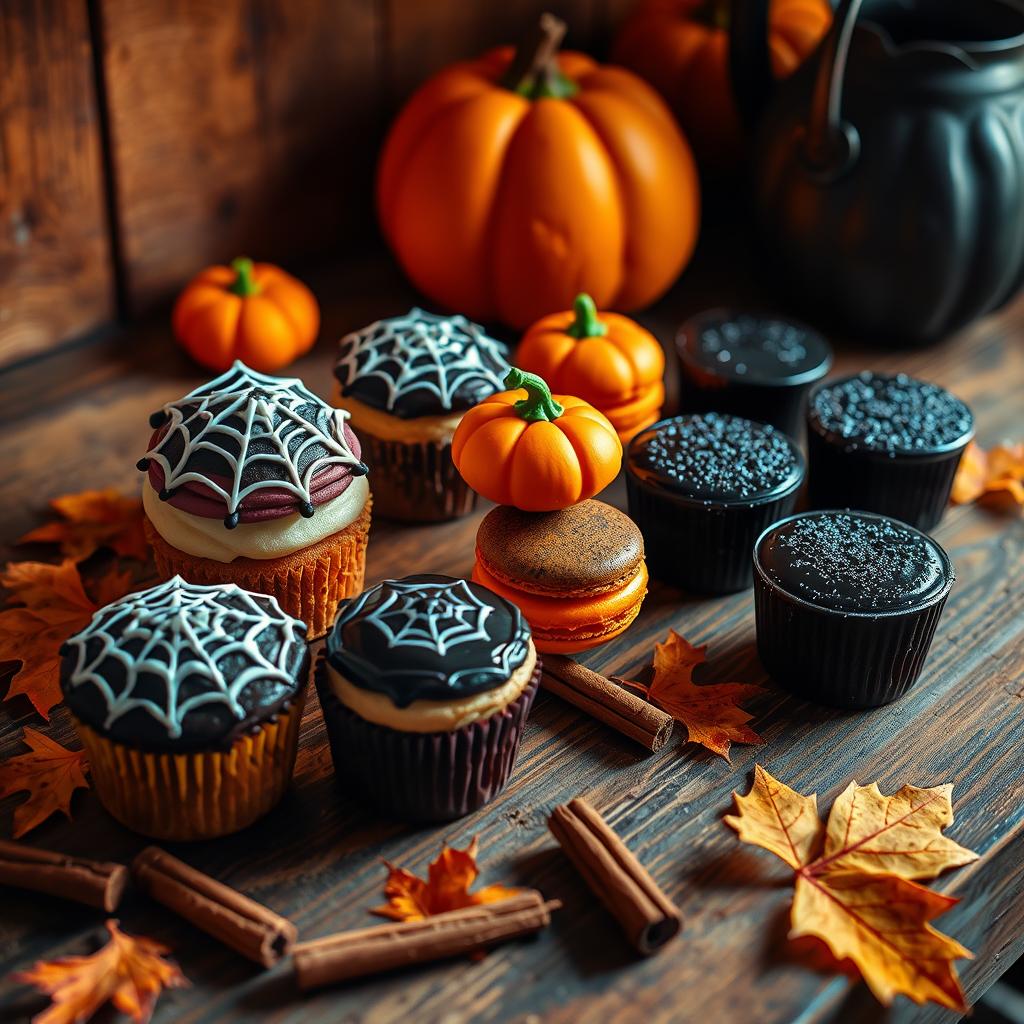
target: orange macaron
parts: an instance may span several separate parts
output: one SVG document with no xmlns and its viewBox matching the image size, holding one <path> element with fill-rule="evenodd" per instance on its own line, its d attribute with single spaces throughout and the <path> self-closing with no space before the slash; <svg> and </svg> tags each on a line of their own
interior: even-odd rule
<svg viewBox="0 0 1024 1024">
<path fill-rule="evenodd" d="M 622 633 L 636 617 L 646 593 L 648 577 L 641 532 L 624 513 L 602 502 L 589 499 L 562 510 L 543 513 L 527 513 L 509 506 L 498 506 L 484 518 L 477 533 L 476 559 L 471 578 L 517 605 L 530 624 L 537 650 L 550 653 L 572 653 L 592 648 Z"/>
</svg>

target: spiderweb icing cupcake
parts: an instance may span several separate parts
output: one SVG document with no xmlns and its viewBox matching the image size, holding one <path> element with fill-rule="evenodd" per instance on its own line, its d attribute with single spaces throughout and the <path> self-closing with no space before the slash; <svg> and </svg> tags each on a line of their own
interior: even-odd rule
<svg viewBox="0 0 1024 1024">
<path fill-rule="evenodd" d="M 322 636 L 333 618 L 338 602 L 362 589 L 371 502 L 360 445 L 342 410 L 331 408 L 296 379 L 267 376 L 236 362 L 228 372 L 153 413 L 150 447 L 137 466 L 147 474 L 143 489 L 148 536 L 162 578 L 178 574 L 195 583 L 233 582 L 246 589 L 275 596 L 285 610 L 306 623 L 310 637 Z"/>
</svg>

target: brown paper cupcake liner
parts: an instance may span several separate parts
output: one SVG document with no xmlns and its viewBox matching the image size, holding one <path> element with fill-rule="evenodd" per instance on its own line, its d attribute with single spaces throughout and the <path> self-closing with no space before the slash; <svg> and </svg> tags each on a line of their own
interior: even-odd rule
<svg viewBox="0 0 1024 1024">
<path fill-rule="evenodd" d="M 539 657 L 530 681 L 516 700 L 492 716 L 448 732 L 430 733 L 403 732 L 371 723 L 351 711 L 337 699 L 327 677 L 326 659 L 321 651 L 314 674 L 325 722 L 337 779 L 352 796 L 373 811 L 411 822 L 444 821 L 462 817 L 489 803 L 504 788 L 510 776 L 524 727 L 540 681 L 541 665 Z"/>
<path fill-rule="evenodd" d="M 363 460 L 372 467 L 375 505 L 378 514 L 391 519 L 414 522 L 437 522 L 465 516 L 477 506 L 477 494 L 469 488 L 456 469 L 452 460 L 450 443 L 428 441 L 420 443 L 382 440 L 361 429 L 359 433 Z"/>
<path fill-rule="evenodd" d="M 176 841 L 209 839 L 235 833 L 269 812 L 282 797 L 292 777 L 306 692 L 305 685 L 294 700 L 274 718 L 259 725 L 255 732 L 237 738 L 229 749 L 180 753 L 144 751 L 104 737 L 77 719 L 73 720 L 87 753 L 93 787 L 106 810 L 124 826 L 152 838 Z"/>
<path fill-rule="evenodd" d="M 306 624 L 308 638 L 314 639 L 324 635 L 333 623 L 340 602 L 361 592 L 364 584 L 366 551 L 371 515 L 372 498 L 368 497 L 361 515 L 346 528 L 310 546 L 279 558 L 263 559 L 239 558 L 227 563 L 192 555 L 181 551 L 165 541 L 149 520 L 145 520 L 146 537 L 153 551 L 158 574 L 166 580 L 177 574 L 190 583 L 205 585 L 233 583 L 246 590 L 275 597 L 283 610 Z"/>
</svg>

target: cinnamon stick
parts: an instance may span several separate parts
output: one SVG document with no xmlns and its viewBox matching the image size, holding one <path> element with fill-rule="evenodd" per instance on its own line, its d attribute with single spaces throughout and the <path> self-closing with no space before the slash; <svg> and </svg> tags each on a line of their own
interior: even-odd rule
<svg viewBox="0 0 1024 1024">
<path fill-rule="evenodd" d="M 293 958 L 299 987 L 305 990 L 382 972 L 405 966 L 468 954 L 505 941 L 534 933 L 550 924 L 550 912 L 562 906 L 558 901 L 546 901 L 538 891 L 525 890 L 499 902 L 474 906 L 415 920 L 344 932 L 296 945 Z"/>
<path fill-rule="evenodd" d="M 544 654 L 541 684 L 544 688 L 610 726 L 654 752 L 662 748 L 671 736 L 674 725 L 672 717 L 650 703 L 607 678 L 563 655 Z"/>
<path fill-rule="evenodd" d="M 629 940 L 641 954 L 648 955 L 659 949 L 679 932 L 682 920 L 680 912 L 618 836 L 585 800 L 577 798 L 564 805 L 556 807 L 549 820 L 550 830 L 589 887 L 619 922 Z"/>
<path fill-rule="evenodd" d="M 129 876 L 128 868 L 123 864 L 78 858 L 9 841 L 0 841 L 0 884 L 45 893 L 88 905 L 111 913 L 117 908 L 123 895 Z"/>
<path fill-rule="evenodd" d="M 298 934 L 295 925 L 249 897 L 193 868 L 157 847 L 147 847 L 132 861 L 132 873 L 139 885 L 154 899 L 245 957 L 267 967 L 272 966 L 289 952 Z"/>
</svg>

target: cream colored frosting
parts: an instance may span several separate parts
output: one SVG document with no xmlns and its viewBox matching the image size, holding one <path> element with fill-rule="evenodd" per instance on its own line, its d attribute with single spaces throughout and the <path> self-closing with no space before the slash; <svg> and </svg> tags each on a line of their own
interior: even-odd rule
<svg viewBox="0 0 1024 1024">
<path fill-rule="evenodd" d="M 341 495 L 317 507 L 314 515 L 308 519 L 296 512 L 280 518 L 256 523 L 241 523 L 231 531 L 225 527 L 222 520 L 197 516 L 181 510 L 160 499 L 146 478 L 143 483 L 143 502 L 145 511 L 153 526 L 170 545 L 186 553 L 224 563 L 240 558 L 269 559 L 286 555 L 310 546 L 344 529 L 357 519 L 365 506 L 369 492 L 367 477 L 354 477 Z"/>
<path fill-rule="evenodd" d="M 390 413 L 377 409 L 350 397 L 341 397 L 340 386 L 336 385 L 333 398 L 334 404 L 349 413 L 351 426 L 360 437 L 364 432 L 384 441 L 397 441 L 407 443 L 421 443 L 427 441 L 435 441 L 443 445 L 450 442 L 465 412 L 458 411 L 435 416 L 427 416 L 404 419 Z"/>
<path fill-rule="evenodd" d="M 344 677 L 328 661 L 327 666 L 328 677 L 333 691 L 341 703 L 367 721 L 403 732 L 424 733 L 452 731 L 474 722 L 489 718 L 514 702 L 526 688 L 532 676 L 537 660 L 536 650 L 531 639 L 526 659 L 512 674 L 507 682 L 494 689 L 447 701 L 420 699 L 403 708 L 397 707 L 388 695 L 360 688 Z"/>
</svg>

